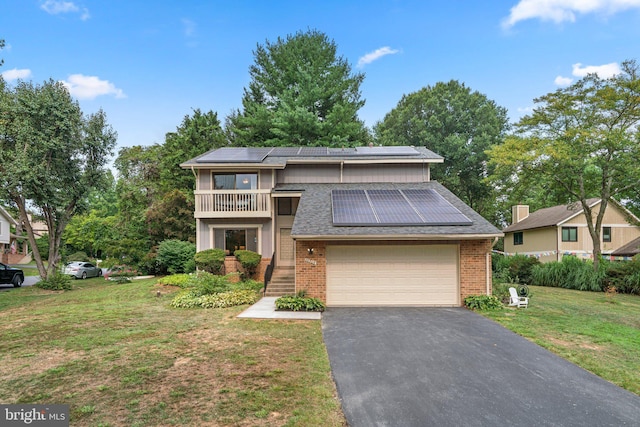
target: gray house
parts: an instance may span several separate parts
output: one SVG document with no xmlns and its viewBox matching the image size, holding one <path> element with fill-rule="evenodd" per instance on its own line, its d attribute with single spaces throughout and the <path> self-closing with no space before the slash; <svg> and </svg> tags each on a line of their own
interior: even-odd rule
<svg viewBox="0 0 640 427">
<path fill-rule="evenodd" d="M 388 147 L 327 148 L 323 147 L 229 148 L 216 149 L 183 163 L 181 167 L 192 170 L 197 177 L 195 195 L 196 241 L 198 251 L 221 247 L 231 257 L 236 249 L 247 249 L 263 254 L 263 268 L 273 260 L 276 277 L 290 277 L 290 292 L 305 290 L 308 295 L 320 298 L 330 306 L 390 305 L 425 306 L 460 306 L 467 295 L 491 294 L 491 249 L 495 239 L 504 235 L 440 184 L 430 180 L 430 165 L 444 162 L 442 157 L 422 147 Z"/>
</svg>

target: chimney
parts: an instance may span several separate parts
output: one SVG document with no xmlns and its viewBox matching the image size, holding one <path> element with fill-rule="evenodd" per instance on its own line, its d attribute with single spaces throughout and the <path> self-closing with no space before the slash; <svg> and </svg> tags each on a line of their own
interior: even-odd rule
<svg viewBox="0 0 640 427">
<path fill-rule="evenodd" d="M 515 224 L 525 219 L 529 216 L 529 206 L 527 205 L 514 205 L 516 206 L 512 206 L 512 224 Z"/>
</svg>

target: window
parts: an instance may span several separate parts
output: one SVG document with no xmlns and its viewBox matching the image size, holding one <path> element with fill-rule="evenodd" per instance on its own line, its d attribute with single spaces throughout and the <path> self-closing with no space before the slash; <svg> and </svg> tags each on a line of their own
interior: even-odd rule
<svg viewBox="0 0 640 427">
<path fill-rule="evenodd" d="M 611 231 L 611 227 L 603 227 L 602 230 L 602 238 L 603 242 L 611 242 L 612 240 Z"/>
<path fill-rule="evenodd" d="M 576 227 L 562 227 L 562 241 L 565 242 L 578 242 L 577 229 Z"/>
<path fill-rule="evenodd" d="M 227 255 L 233 255 L 236 250 L 249 250 L 257 253 L 257 236 L 258 228 L 231 228 L 227 229 L 221 228 L 216 228 L 214 234 L 214 247 L 224 249 Z"/>
<path fill-rule="evenodd" d="M 515 232 L 513 236 L 513 244 L 516 245 L 522 245 L 523 243 L 523 232 Z"/>
<path fill-rule="evenodd" d="M 248 190 L 257 188 L 257 174 L 221 174 L 215 173 L 213 176 L 214 189 L 227 190 Z"/>
<path fill-rule="evenodd" d="M 289 216 L 291 215 L 295 215 L 297 208 L 298 203 L 298 199 L 291 198 L 287 197 L 278 198 L 278 215 L 285 215 Z"/>
</svg>

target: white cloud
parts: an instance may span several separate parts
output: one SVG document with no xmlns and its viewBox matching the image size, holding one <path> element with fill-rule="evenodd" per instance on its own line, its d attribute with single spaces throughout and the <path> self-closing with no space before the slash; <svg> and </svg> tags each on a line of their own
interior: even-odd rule
<svg viewBox="0 0 640 427">
<path fill-rule="evenodd" d="M 196 23 L 186 18 L 182 18 L 182 22 L 184 29 L 184 33 L 186 37 L 191 37 L 195 36 L 197 25 Z"/>
<path fill-rule="evenodd" d="M 518 106 L 517 111 L 522 114 L 527 114 L 533 111 L 533 108 L 530 106 L 526 107 L 519 107 Z"/>
<path fill-rule="evenodd" d="M 384 56 L 398 53 L 400 51 L 392 48 L 385 46 L 374 51 L 366 54 L 358 59 L 357 67 L 361 67 L 374 61 Z"/>
<path fill-rule="evenodd" d="M 54 15 L 64 13 L 80 13 L 80 19 L 84 21 L 90 18 L 89 10 L 86 8 L 81 8 L 73 2 L 57 0 L 47 0 L 42 2 L 40 8 L 50 14 Z"/>
<path fill-rule="evenodd" d="M 511 27 L 520 21 L 537 18 L 546 21 L 552 21 L 556 23 L 567 22 L 575 22 L 576 18 L 576 14 L 599 13 L 609 15 L 632 8 L 640 8 L 640 0 L 520 0 L 510 11 L 510 15 L 502 21 L 502 26 L 506 29 Z"/>
<path fill-rule="evenodd" d="M 597 74 L 601 78 L 605 79 L 610 78 L 622 72 L 618 64 L 614 62 L 614 63 L 605 64 L 597 66 L 584 66 L 580 63 L 573 64 L 573 70 L 572 75 L 579 77 L 583 77 L 589 74 Z"/>
<path fill-rule="evenodd" d="M 74 74 L 69 76 L 66 81 L 61 81 L 67 88 L 71 95 L 79 99 L 93 99 L 98 96 L 107 95 L 112 95 L 118 98 L 126 98 L 126 96 L 122 90 L 115 87 L 113 83 L 105 80 L 101 80 L 95 76 L 85 76 L 81 74 Z"/>
<path fill-rule="evenodd" d="M 13 68 L 15 69 L 5 71 L 1 73 L 3 78 L 7 81 L 11 81 L 21 79 L 23 80 L 29 78 L 32 74 L 31 75 L 31 70 L 27 69 L 17 69 Z"/>
<path fill-rule="evenodd" d="M 566 86 L 570 85 L 573 81 L 573 79 L 569 77 L 564 77 L 559 75 L 555 78 L 554 83 L 558 86 Z"/>
</svg>

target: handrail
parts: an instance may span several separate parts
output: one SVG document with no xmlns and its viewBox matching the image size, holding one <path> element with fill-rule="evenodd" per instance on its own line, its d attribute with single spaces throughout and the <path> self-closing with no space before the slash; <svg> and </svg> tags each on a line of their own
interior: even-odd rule
<svg viewBox="0 0 640 427">
<path fill-rule="evenodd" d="M 268 284 L 271 280 L 273 272 L 275 261 L 275 251 L 272 256 L 271 260 L 265 271 L 264 280 L 264 289 L 263 291 L 265 295 L 267 293 L 266 292 Z"/>
</svg>

